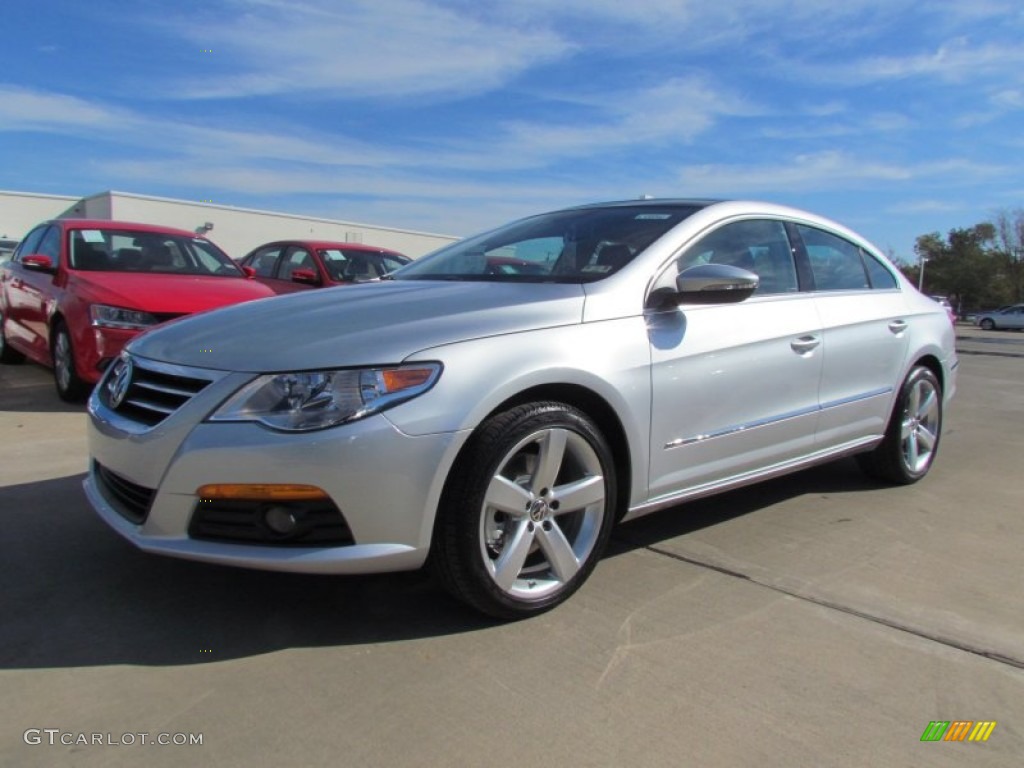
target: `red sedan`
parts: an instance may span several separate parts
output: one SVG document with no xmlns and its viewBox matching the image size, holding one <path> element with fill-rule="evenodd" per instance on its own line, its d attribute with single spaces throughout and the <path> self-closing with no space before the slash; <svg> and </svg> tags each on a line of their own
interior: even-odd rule
<svg viewBox="0 0 1024 768">
<path fill-rule="evenodd" d="M 41 223 L 22 240 L 10 261 L 0 266 L 0 362 L 18 362 L 25 357 L 53 368 L 58 395 L 68 401 L 81 400 L 129 339 L 151 326 L 187 314 L 272 295 L 273 291 L 246 276 L 215 244 L 190 232 L 143 224 L 98 220 L 62 219 Z"/>
<path fill-rule="evenodd" d="M 289 293 L 304 289 L 348 284 L 378 279 L 411 261 L 408 257 L 393 251 L 361 244 L 306 240 L 274 241 L 260 246 L 244 257 L 239 263 L 256 278 L 278 293 Z"/>
</svg>

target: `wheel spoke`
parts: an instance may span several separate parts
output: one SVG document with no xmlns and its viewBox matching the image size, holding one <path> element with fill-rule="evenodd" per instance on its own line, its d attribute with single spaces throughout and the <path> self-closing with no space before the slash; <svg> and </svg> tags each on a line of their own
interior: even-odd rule
<svg viewBox="0 0 1024 768">
<path fill-rule="evenodd" d="M 920 384 L 916 384 L 911 388 L 907 411 L 908 415 L 915 415 L 919 413 L 920 397 Z"/>
<path fill-rule="evenodd" d="M 919 456 L 919 449 L 916 429 L 912 430 L 905 444 L 905 454 L 907 467 L 916 472 Z"/>
<path fill-rule="evenodd" d="M 518 484 L 501 475 L 497 475 L 492 478 L 486 493 L 485 501 L 487 505 L 517 517 L 523 517 L 531 499 L 529 492 Z"/>
<path fill-rule="evenodd" d="M 935 413 L 938 405 L 937 394 L 934 389 L 929 389 L 928 393 L 920 404 L 915 412 L 919 420 L 923 421 Z"/>
<path fill-rule="evenodd" d="M 603 476 L 597 475 L 584 478 L 575 482 L 556 487 L 552 492 L 552 502 L 558 502 L 558 514 L 580 510 L 595 503 L 602 502 L 605 497 L 604 490 L 605 486 Z"/>
<path fill-rule="evenodd" d="M 550 520 L 548 525 L 543 525 L 536 528 L 536 539 L 555 574 L 562 583 L 566 582 L 573 577 L 580 568 L 580 564 L 573 551 L 572 547 L 559 526 Z"/>
<path fill-rule="evenodd" d="M 921 449 L 927 454 L 933 450 L 937 441 L 937 435 L 928 428 L 924 424 L 920 424 L 916 433 L 917 441 Z"/>
<path fill-rule="evenodd" d="M 541 495 L 543 490 L 552 488 L 561 468 L 568 439 L 568 432 L 563 429 L 552 429 L 544 433 L 540 443 L 540 448 L 537 460 L 537 466 L 532 481 L 532 490 L 535 495 Z"/>
<path fill-rule="evenodd" d="M 911 438 L 914 430 L 914 421 L 910 418 L 905 418 L 901 423 L 901 433 L 900 431 L 901 441 L 904 443 Z"/>
<path fill-rule="evenodd" d="M 535 526 L 524 521 L 520 521 L 515 527 L 512 537 L 505 546 L 499 558 L 494 564 L 494 580 L 501 589 L 506 591 L 510 590 L 521 572 L 534 540 Z"/>
</svg>

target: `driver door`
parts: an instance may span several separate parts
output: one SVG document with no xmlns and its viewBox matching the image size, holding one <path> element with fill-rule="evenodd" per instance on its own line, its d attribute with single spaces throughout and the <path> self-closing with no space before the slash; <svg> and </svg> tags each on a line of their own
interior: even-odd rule
<svg viewBox="0 0 1024 768">
<path fill-rule="evenodd" d="M 650 502 L 747 476 L 813 452 L 818 411 L 818 390 L 822 369 L 821 326 L 813 299 L 800 291 L 792 250 L 782 221 L 746 220 L 726 224 L 688 248 L 670 270 L 671 274 L 701 263 L 728 263 L 755 272 L 761 280 L 757 292 L 741 303 L 710 305 L 681 305 L 647 315 L 652 365 L 652 411 L 649 484 Z"/>
</svg>

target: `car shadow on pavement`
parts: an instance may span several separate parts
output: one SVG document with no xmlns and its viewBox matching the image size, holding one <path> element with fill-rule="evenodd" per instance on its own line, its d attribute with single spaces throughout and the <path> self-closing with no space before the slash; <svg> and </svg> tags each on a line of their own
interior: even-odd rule
<svg viewBox="0 0 1024 768">
<path fill-rule="evenodd" d="M 792 474 L 713 496 L 683 503 L 619 525 L 612 533 L 612 539 L 606 557 L 613 557 L 701 530 L 800 496 L 877 490 L 886 486 L 865 476 L 854 459 L 848 458 L 817 466 Z"/>
<path fill-rule="evenodd" d="M 57 479 L 0 488 L 0 522 L 4 530 L 0 568 L 3 589 L 0 593 L 0 669 L 56 668 L 119 664 L 159 666 L 191 664 L 254 656 L 289 648 L 371 644 L 475 631 L 497 624 L 450 598 L 422 572 L 364 576 L 316 576 L 229 568 L 151 555 L 139 551 L 107 527 L 88 506 L 81 488 L 82 474 Z M 866 490 L 879 487 L 861 476 L 853 462 L 841 462 L 671 509 L 617 527 L 607 558 L 706 528 L 802 494 Z"/>
<path fill-rule="evenodd" d="M 496 624 L 449 597 L 422 573 L 338 577 L 275 573 L 209 565 L 142 553 L 106 526 L 88 506 L 81 488 L 83 474 L 57 479 L 0 488 L 0 522 L 5 530 L 0 548 L 0 669 L 57 668 L 120 664 L 161 666 L 201 663 L 259 655 L 287 648 L 370 644 L 480 630 Z"/>
</svg>

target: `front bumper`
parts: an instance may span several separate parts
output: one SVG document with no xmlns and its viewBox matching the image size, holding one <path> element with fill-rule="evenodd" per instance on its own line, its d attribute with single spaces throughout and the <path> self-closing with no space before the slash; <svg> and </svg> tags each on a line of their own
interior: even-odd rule
<svg viewBox="0 0 1024 768">
<path fill-rule="evenodd" d="M 104 521 L 143 551 L 207 562 L 270 570 L 315 573 L 364 573 L 415 569 L 422 565 L 428 553 L 434 518 L 443 483 L 469 431 L 411 436 L 400 431 L 382 414 L 327 430 L 301 434 L 278 433 L 251 423 L 204 423 L 201 418 L 220 402 L 221 386 L 213 385 L 161 424 L 142 433 L 120 430 L 118 417 L 95 394 L 90 403 L 89 444 L 92 467 L 83 485 L 89 501 Z M 203 485 L 220 483 L 259 484 L 287 483 L 312 485 L 324 490 L 343 515 L 355 543 L 338 546 L 288 546 L 197 540 L 188 533 L 199 499 L 196 491 Z M 152 493 L 142 515 L 128 515 L 98 467 Z"/>
</svg>

